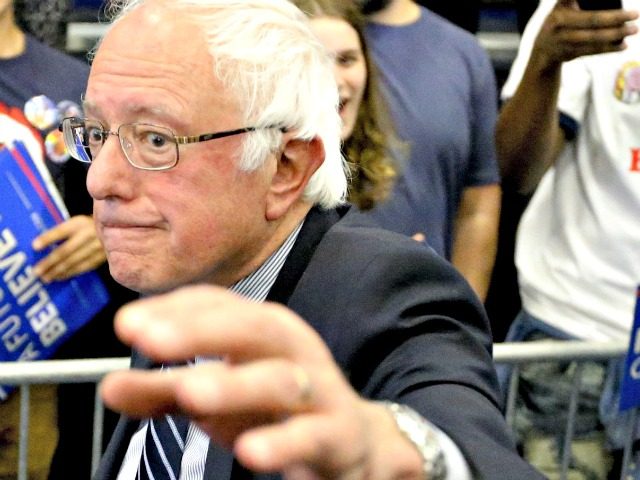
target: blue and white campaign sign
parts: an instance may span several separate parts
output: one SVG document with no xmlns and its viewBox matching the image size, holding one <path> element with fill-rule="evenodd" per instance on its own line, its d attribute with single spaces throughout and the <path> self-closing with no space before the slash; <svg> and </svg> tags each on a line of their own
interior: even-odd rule
<svg viewBox="0 0 640 480">
<path fill-rule="evenodd" d="M 636 302 L 633 326 L 631 331 L 629 348 L 625 362 L 625 370 L 622 385 L 619 408 L 621 411 L 640 406 L 640 287 L 637 288 L 636 295 Z"/>
<path fill-rule="evenodd" d="M 33 160 L 24 144 L 17 141 L 0 145 L 0 361 L 26 361 L 50 358 L 58 347 L 108 303 L 109 298 L 106 289 L 96 272 L 89 272 L 65 281 L 57 281 L 45 285 L 33 272 L 34 265 L 50 253 L 51 249 L 37 252 L 32 249 L 31 245 L 34 238 L 55 225 L 64 221 L 68 216 L 44 166 Z M 0 386 L 0 401 L 6 398 L 9 388 Z"/>
</svg>

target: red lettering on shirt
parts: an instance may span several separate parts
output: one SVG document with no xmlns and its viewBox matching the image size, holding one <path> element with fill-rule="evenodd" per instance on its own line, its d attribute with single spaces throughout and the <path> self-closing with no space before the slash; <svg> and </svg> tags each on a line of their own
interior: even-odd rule
<svg viewBox="0 0 640 480">
<path fill-rule="evenodd" d="M 640 148 L 631 148 L 631 161 L 629 171 L 634 172 L 640 172 Z"/>
</svg>

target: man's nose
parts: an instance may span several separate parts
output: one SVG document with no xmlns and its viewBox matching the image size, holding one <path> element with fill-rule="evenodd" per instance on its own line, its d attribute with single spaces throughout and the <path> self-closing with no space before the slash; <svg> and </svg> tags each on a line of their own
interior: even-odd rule
<svg viewBox="0 0 640 480">
<path fill-rule="evenodd" d="M 106 139 L 99 152 L 93 159 L 88 172 L 87 179 L 87 188 L 91 196 L 95 200 L 103 200 L 110 197 L 130 198 L 133 192 L 133 183 L 134 167 L 130 165 L 124 154 L 117 135 L 109 132 Z"/>
</svg>

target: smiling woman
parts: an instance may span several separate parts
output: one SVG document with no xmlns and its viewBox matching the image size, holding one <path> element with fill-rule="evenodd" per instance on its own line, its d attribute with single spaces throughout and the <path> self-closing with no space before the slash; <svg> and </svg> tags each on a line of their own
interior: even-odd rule
<svg viewBox="0 0 640 480">
<path fill-rule="evenodd" d="M 388 196 L 397 174 L 397 165 L 392 156 L 391 147 L 399 147 L 385 103 L 380 94 L 374 66 L 371 61 L 363 34 L 364 19 L 354 2 L 346 0 L 292 0 L 296 5 L 309 16 L 312 29 L 320 41 L 332 54 L 335 64 L 334 72 L 340 95 L 340 115 L 343 123 L 341 137 L 352 175 L 348 199 L 362 210 L 369 210 Z"/>
</svg>

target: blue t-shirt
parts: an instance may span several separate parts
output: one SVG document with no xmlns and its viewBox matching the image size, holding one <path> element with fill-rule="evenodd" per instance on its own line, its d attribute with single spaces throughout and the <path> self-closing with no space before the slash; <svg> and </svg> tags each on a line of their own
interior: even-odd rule
<svg viewBox="0 0 640 480">
<path fill-rule="evenodd" d="M 399 137 L 408 144 L 409 157 L 401 166 L 403 170 L 390 199 L 363 215 L 369 216 L 382 227 L 408 235 L 420 232 L 426 235 L 428 243 L 445 258 L 451 257 L 453 226 L 462 191 L 467 187 L 499 183 L 499 177 L 494 144 L 494 131 L 497 112 L 497 95 L 493 70 L 487 54 L 472 35 L 422 7 L 420 20 L 405 26 L 389 26 L 371 23 L 367 26 L 366 36 L 386 94 Z"/>
<path fill-rule="evenodd" d="M 40 42 L 30 35 L 26 35 L 26 49 L 22 55 L 8 59 L 0 59 L 0 107 L 15 108 L 22 112 L 26 102 L 35 96 L 46 95 L 55 105 L 66 100 L 79 104 L 86 87 L 89 71 L 88 64 Z M 90 214 L 92 209 L 92 203 L 84 185 L 85 166 L 73 160 L 61 164 L 53 162 L 47 157 L 46 162 L 54 180 L 63 197 L 71 215 L 83 213 Z"/>
<path fill-rule="evenodd" d="M 79 102 L 85 89 L 89 71 L 88 64 L 40 42 L 30 35 L 26 35 L 26 50 L 22 55 L 8 59 L 0 59 L 0 101 L 7 105 L 22 107 L 27 100 L 34 96 L 43 94 L 55 101 L 70 100 Z"/>
</svg>

